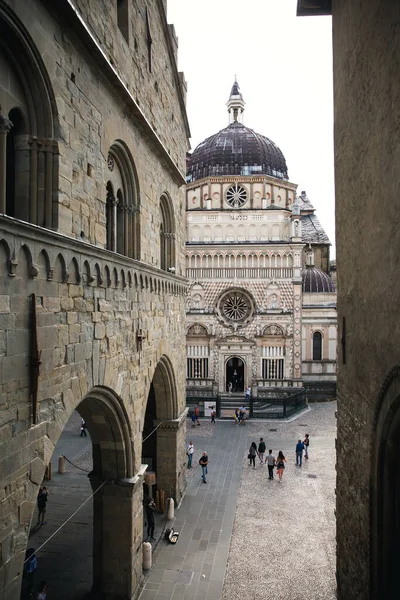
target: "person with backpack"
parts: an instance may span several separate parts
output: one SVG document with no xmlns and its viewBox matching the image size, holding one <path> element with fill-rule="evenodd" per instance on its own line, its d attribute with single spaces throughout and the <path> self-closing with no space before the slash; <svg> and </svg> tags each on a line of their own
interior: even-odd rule
<svg viewBox="0 0 400 600">
<path fill-rule="evenodd" d="M 309 434 L 305 434 L 305 439 L 303 441 L 304 446 L 305 450 L 305 459 L 308 459 L 309 457 L 308 453 L 309 443 Z"/>
<path fill-rule="evenodd" d="M 255 458 L 257 454 L 257 446 L 255 442 L 252 442 L 252 443 L 249 449 L 248 457 L 250 462 L 249 461 L 249 465 L 250 467 L 252 463 L 254 468 L 255 468 Z"/>
<path fill-rule="evenodd" d="M 206 451 L 204 451 L 203 454 L 199 460 L 199 463 L 202 468 L 202 475 L 203 483 L 207 483 L 206 478 L 207 473 L 208 475 L 208 456 Z"/>
<path fill-rule="evenodd" d="M 260 462 L 260 464 L 264 464 L 264 455 L 266 448 L 265 441 L 264 443 L 263 438 L 260 438 L 260 440 L 258 448 L 258 455 Z"/>
</svg>

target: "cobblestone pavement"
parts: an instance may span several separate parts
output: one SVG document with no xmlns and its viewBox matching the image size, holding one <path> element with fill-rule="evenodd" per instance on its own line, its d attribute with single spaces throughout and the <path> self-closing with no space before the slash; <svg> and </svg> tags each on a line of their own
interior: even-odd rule
<svg viewBox="0 0 400 600">
<path fill-rule="evenodd" d="M 188 472 L 188 489 L 176 516 L 175 528 L 181 532 L 175 547 L 162 540 L 154 556 L 154 566 L 148 573 L 140 600 L 184 599 L 205 600 L 273 600 L 330 600 L 335 598 L 335 522 L 334 513 L 336 402 L 312 404 L 312 408 L 291 422 L 247 422 L 246 427 L 235 427 L 232 422 L 217 422 L 215 427 L 204 421 L 194 429 L 188 428 L 188 436 L 195 444 L 194 469 Z M 282 483 L 268 480 L 268 467 L 257 464 L 255 469 L 248 466 L 247 453 L 252 440 L 258 442 L 261 435 L 275 453 L 281 449 L 288 460 Z M 310 434 L 310 457 L 301 468 L 295 466 L 295 445 L 298 438 L 304 439 L 305 432 Z M 205 448 L 210 455 L 210 470 L 207 486 L 201 483 L 197 459 Z"/>
</svg>

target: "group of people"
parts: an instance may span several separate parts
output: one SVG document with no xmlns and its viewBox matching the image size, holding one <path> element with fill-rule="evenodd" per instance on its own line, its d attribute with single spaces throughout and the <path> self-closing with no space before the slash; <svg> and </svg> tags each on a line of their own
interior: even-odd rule
<svg viewBox="0 0 400 600">
<path fill-rule="evenodd" d="M 205 450 L 199 460 L 199 463 L 202 468 L 202 479 L 204 483 L 208 483 L 206 477 L 208 473 L 208 468 L 207 470 L 208 462 L 208 456 Z M 190 441 L 187 447 L 186 452 L 188 459 L 187 468 L 190 469 L 192 468 L 193 457 L 194 451 L 194 445 L 192 441 Z"/>
<path fill-rule="evenodd" d="M 253 468 L 255 468 L 256 457 L 258 457 L 261 465 L 268 464 L 269 480 L 274 480 L 274 469 L 276 467 L 279 481 L 282 481 L 283 474 L 285 467 L 286 459 L 282 451 L 279 451 L 277 457 L 274 456 L 272 449 L 269 449 L 267 456 L 265 458 L 266 445 L 263 439 L 261 437 L 257 448 L 256 442 L 252 442 L 248 452 L 249 466 L 253 465 Z M 305 434 L 305 440 L 298 439 L 295 450 L 296 458 L 296 466 L 302 466 L 303 453 L 305 450 L 305 458 L 309 459 L 309 453 L 308 453 L 310 441 L 309 434 Z"/>
<path fill-rule="evenodd" d="M 245 407 L 241 406 L 240 408 L 235 409 L 234 416 L 235 426 L 241 425 L 245 425 L 245 422 L 247 418 L 247 412 Z"/>
</svg>

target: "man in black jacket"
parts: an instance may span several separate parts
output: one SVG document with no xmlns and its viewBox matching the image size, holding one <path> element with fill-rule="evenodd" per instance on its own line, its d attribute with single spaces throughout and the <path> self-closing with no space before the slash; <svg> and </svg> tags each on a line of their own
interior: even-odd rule
<svg viewBox="0 0 400 600">
<path fill-rule="evenodd" d="M 208 471 L 207 464 L 208 466 L 208 456 L 206 451 L 204 451 L 199 461 L 199 463 L 202 468 L 202 478 L 204 483 L 207 483 L 206 478 Z"/>
<path fill-rule="evenodd" d="M 260 462 L 260 464 L 263 464 L 264 462 L 264 455 L 266 448 L 265 441 L 264 443 L 263 438 L 260 438 L 260 440 L 258 448 L 258 454 Z"/>
</svg>

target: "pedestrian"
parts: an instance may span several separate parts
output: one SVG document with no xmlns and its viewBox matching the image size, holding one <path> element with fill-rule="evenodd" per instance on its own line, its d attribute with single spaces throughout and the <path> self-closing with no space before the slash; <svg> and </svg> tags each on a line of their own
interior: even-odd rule
<svg viewBox="0 0 400 600">
<path fill-rule="evenodd" d="M 47 596 L 47 584 L 45 581 L 41 581 L 38 588 L 38 592 L 36 598 L 36 600 L 46 600 Z"/>
<path fill-rule="evenodd" d="M 147 541 L 155 541 L 154 534 L 155 524 L 154 513 L 156 509 L 156 506 L 153 498 L 147 498 L 146 505 L 147 532 Z"/>
<path fill-rule="evenodd" d="M 243 405 L 239 410 L 240 423 L 241 425 L 245 425 L 246 415 L 246 409 Z"/>
<path fill-rule="evenodd" d="M 198 419 L 199 415 L 199 409 L 197 405 L 194 406 L 195 421 L 198 426 L 200 426 L 200 423 Z"/>
<path fill-rule="evenodd" d="M 192 428 L 196 426 L 196 417 L 194 411 L 191 416 L 191 420 L 192 424 L 191 425 Z"/>
<path fill-rule="evenodd" d="M 37 566 L 37 561 L 34 548 L 28 548 L 25 554 L 25 558 L 23 567 L 22 584 L 22 590 L 21 598 L 24 600 L 30 598 L 34 587 L 34 582 L 35 574 Z"/>
<path fill-rule="evenodd" d="M 308 453 L 309 443 L 309 434 L 305 434 L 305 438 L 303 442 L 305 449 L 305 459 L 308 459 L 309 457 Z"/>
<path fill-rule="evenodd" d="M 249 465 L 250 467 L 252 463 L 254 468 L 255 468 L 255 458 L 257 454 L 257 446 L 255 442 L 252 442 L 251 447 L 250 445 L 248 457 L 250 462 L 249 461 Z"/>
<path fill-rule="evenodd" d="M 202 468 L 202 478 L 204 483 L 207 483 L 206 478 L 206 477 L 208 473 L 208 456 L 206 451 L 204 451 L 203 454 L 199 460 L 199 463 Z"/>
<path fill-rule="evenodd" d="M 216 414 L 215 407 L 211 407 L 211 423 L 215 425 L 216 424 L 215 420 Z"/>
<path fill-rule="evenodd" d="M 38 519 L 37 524 L 45 525 L 48 522 L 44 520 L 47 508 L 46 505 L 47 505 L 48 497 L 48 491 L 46 487 L 42 487 L 44 488 L 40 488 L 37 499 L 38 515 Z"/>
<path fill-rule="evenodd" d="M 240 422 L 240 414 L 239 409 L 235 409 L 234 417 L 235 419 L 235 425 L 238 426 Z"/>
<path fill-rule="evenodd" d="M 260 462 L 260 464 L 264 464 L 264 455 L 266 448 L 265 442 L 264 442 L 262 437 L 261 436 L 258 448 L 258 455 Z"/>
<path fill-rule="evenodd" d="M 274 479 L 273 472 L 276 461 L 275 457 L 272 453 L 272 449 L 269 449 L 269 451 L 268 455 L 265 460 L 267 464 L 269 473 L 269 480 L 273 480 Z"/>
<path fill-rule="evenodd" d="M 192 441 L 190 441 L 188 447 L 187 446 L 187 451 L 188 461 L 187 468 L 192 468 L 192 463 L 194 450 L 194 446 Z"/>
<path fill-rule="evenodd" d="M 295 448 L 296 456 L 296 466 L 302 466 L 302 463 L 303 451 L 305 447 L 301 439 L 299 439 L 296 445 L 296 450 Z"/>
<path fill-rule="evenodd" d="M 282 451 L 279 451 L 276 461 L 277 472 L 279 477 L 279 482 L 281 482 L 283 474 L 284 468 L 285 470 L 285 465 L 286 459 Z"/>
<path fill-rule="evenodd" d="M 245 401 L 248 402 L 250 401 L 251 393 L 251 388 L 249 385 L 246 389 L 245 396 Z"/>
<path fill-rule="evenodd" d="M 84 419 L 82 417 L 81 420 L 81 431 L 80 435 L 82 438 L 82 436 L 86 437 L 87 436 L 86 427 L 86 423 Z"/>
<path fill-rule="evenodd" d="M 232 382 L 229 382 L 228 385 L 228 391 L 229 395 L 231 395 L 233 386 Z"/>
</svg>

